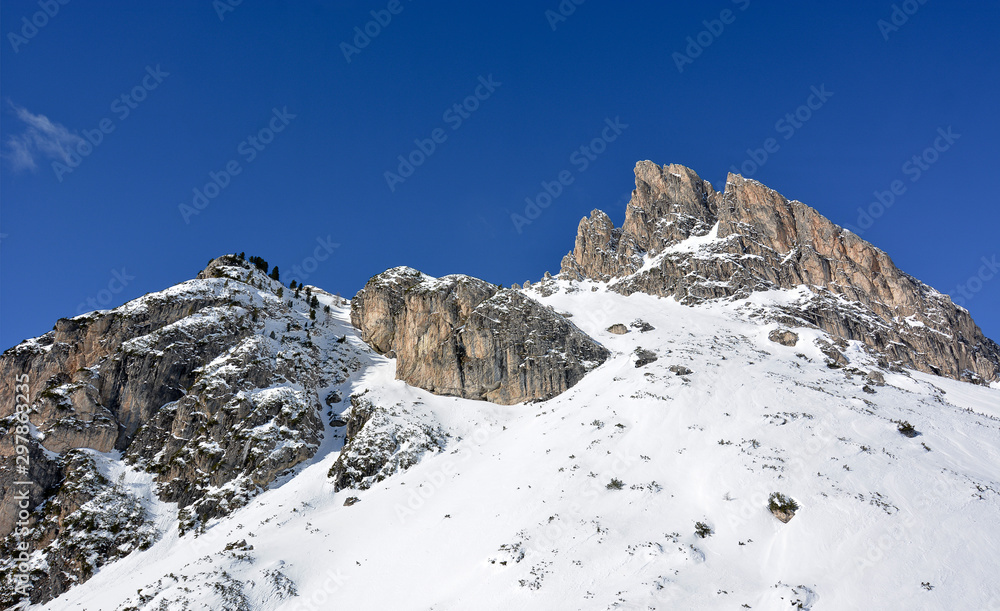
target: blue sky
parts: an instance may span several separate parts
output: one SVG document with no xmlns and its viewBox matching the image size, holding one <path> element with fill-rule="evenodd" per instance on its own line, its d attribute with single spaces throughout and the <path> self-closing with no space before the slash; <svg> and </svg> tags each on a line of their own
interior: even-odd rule
<svg viewBox="0 0 1000 611">
<path fill-rule="evenodd" d="M 80 0 L 5 0 L 0 7 L 0 133 L 0 343 L 4 348 L 50 329 L 57 318 L 124 301 L 193 277 L 214 255 L 244 251 L 279 265 L 286 279 L 296 265 L 307 282 L 351 296 L 375 273 L 404 263 L 433 275 L 466 273 L 502 284 L 538 279 L 572 248 L 578 219 L 599 207 L 620 224 L 637 160 L 687 164 L 720 188 L 732 166 L 794 199 L 799 199 L 887 251 L 899 267 L 944 292 L 959 296 L 988 335 L 1000 340 L 1000 283 L 986 264 L 1000 255 L 997 177 L 1000 85 L 1000 6 L 995 2 L 771 2 L 740 0 L 671 3 L 552 0 L 535 2 L 291 1 L 84 2 Z M 562 175 L 569 183 L 540 214 L 526 216 L 526 198 L 534 199 Z M 877 193 L 894 189 L 892 206 L 875 205 Z"/>
</svg>

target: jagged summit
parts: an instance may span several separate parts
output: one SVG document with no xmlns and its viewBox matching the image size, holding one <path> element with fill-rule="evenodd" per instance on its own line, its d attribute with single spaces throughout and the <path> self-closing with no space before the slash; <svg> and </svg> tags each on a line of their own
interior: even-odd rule
<svg viewBox="0 0 1000 611">
<path fill-rule="evenodd" d="M 673 297 L 687 305 L 713 299 L 744 298 L 753 292 L 806 286 L 815 296 L 805 308 L 785 312 L 800 324 L 815 326 L 846 340 L 858 340 L 892 362 L 939 375 L 976 382 L 996 381 L 1000 372 L 1000 346 L 984 336 L 965 309 L 957 306 L 947 297 L 898 269 L 886 253 L 830 221 L 810 206 L 787 198 L 758 182 L 730 173 L 722 195 L 689 168 L 674 164 L 661 167 L 644 160 L 635 167 L 635 186 L 622 227 L 616 229 L 607 215 L 597 210 L 580 222 L 574 249 L 562 261 L 560 276 L 572 279 L 588 279 L 608 282 L 611 289 L 626 295 L 636 292 Z"/>
</svg>

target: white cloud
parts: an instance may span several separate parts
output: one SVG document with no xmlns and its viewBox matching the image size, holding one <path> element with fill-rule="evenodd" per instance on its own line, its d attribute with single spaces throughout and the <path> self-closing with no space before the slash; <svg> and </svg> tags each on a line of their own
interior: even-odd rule
<svg viewBox="0 0 1000 611">
<path fill-rule="evenodd" d="M 26 125 L 22 133 L 10 136 L 6 139 L 3 155 L 17 172 L 26 169 L 35 170 L 38 162 L 48 159 L 59 160 L 69 164 L 69 149 L 84 143 L 83 138 L 68 130 L 65 126 L 53 122 L 46 116 L 32 113 L 23 107 L 10 103 L 11 108 L 18 119 Z"/>
</svg>

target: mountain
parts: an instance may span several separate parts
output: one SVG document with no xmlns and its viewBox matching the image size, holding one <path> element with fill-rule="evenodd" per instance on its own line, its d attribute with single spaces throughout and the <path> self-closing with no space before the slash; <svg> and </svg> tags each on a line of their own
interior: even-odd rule
<svg viewBox="0 0 1000 611">
<path fill-rule="evenodd" d="M 813 296 L 799 307 L 787 312 L 791 324 L 812 324 L 844 340 L 858 340 L 890 361 L 922 371 L 980 383 L 999 379 L 1000 346 L 983 335 L 966 310 L 952 303 L 951 299 L 899 270 L 886 253 L 836 225 L 803 203 L 789 200 L 758 182 L 729 173 L 724 193 L 718 193 L 690 169 L 677 165 L 660 167 L 646 160 L 635 167 L 636 185 L 621 228 L 615 228 L 607 215 L 597 210 L 580 222 L 574 250 L 563 259 L 561 275 L 609 282 L 610 289 L 626 295 L 639 292 L 672 297 L 686 303 L 722 298 L 744 298 L 756 291 L 806 287 Z"/>
<path fill-rule="evenodd" d="M 507 289 L 461 274 L 436 279 L 404 266 L 376 275 L 350 302 L 316 287 L 284 287 L 260 258 L 226 255 L 212 261 L 194 279 L 115 308 L 60 320 L 53 330 L 2 353 L 0 468 L 0 600 L 6 608 L 142 610 L 165 609 L 664 609 L 999 609 L 1000 483 L 1000 352 L 961 307 L 895 267 L 887 255 L 802 204 L 733 174 L 721 195 L 688 168 L 641 162 L 622 228 L 598 210 L 585 219 L 558 276 Z"/>
</svg>

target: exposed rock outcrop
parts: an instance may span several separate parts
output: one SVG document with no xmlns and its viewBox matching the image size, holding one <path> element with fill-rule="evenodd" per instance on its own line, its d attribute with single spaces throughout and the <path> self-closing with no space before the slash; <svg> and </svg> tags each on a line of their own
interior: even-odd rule
<svg viewBox="0 0 1000 611">
<path fill-rule="evenodd" d="M 45 569 L 32 570 L 32 599 L 49 600 L 91 576 L 101 567 L 136 550 L 146 549 L 157 539 L 158 534 L 141 500 L 124 487 L 106 478 L 96 464 L 99 459 L 105 463 L 109 460 L 87 450 L 73 449 L 58 458 L 62 479 L 54 494 L 49 497 L 28 537 L 22 539 L 33 549 L 45 549 Z M 16 597 L 6 582 L 0 585 L 0 602 L 6 609 Z M 13 537 L 2 541 L 4 558 L 16 558 L 18 554 Z"/>
<path fill-rule="evenodd" d="M 636 359 L 634 364 L 636 368 L 642 367 L 658 360 L 658 356 L 653 352 L 640 347 L 635 350 L 634 354 Z"/>
<path fill-rule="evenodd" d="M 799 338 L 797 334 L 787 329 L 776 329 L 771 331 L 768 337 L 770 341 L 777 343 L 784 346 L 791 347 L 795 346 L 797 343 Z"/>
<path fill-rule="evenodd" d="M 688 304 L 710 299 L 743 298 L 756 291 L 805 287 L 811 296 L 796 306 L 787 306 L 784 313 L 803 326 L 815 326 L 838 338 L 858 341 L 897 364 L 940 375 L 981 383 L 997 380 L 1000 375 L 1000 346 L 984 336 L 965 309 L 955 306 L 949 298 L 899 270 L 883 251 L 836 225 L 805 204 L 789 200 L 758 182 L 730 173 L 724 193 L 720 195 L 691 170 L 677 165 L 660 167 L 646 160 L 636 165 L 636 184 L 622 228 L 615 228 L 606 214 L 596 210 L 580 222 L 574 250 L 562 260 L 561 277 L 607 281 L 612 289 L 625 295 L 637 292 L 673 297 Z"/>
<path fill-rule="evenodd" d="M 435 279 L 408 268 L 396 268 L 373 277 L 352 301 L 352 322 L 360 330 L 362 338 L 380 353 L 393 352 L 397 359 L 397 378 L 435 393 L 507 404 L 552 397 L 573 386 L 590 370 L 607 359 L 608 351 L 581 331 L 567 319 L 516 290 L 504 289 L 468 276 L 456 275 Z"/>
<path fill-rule="evenodd" d="M 351 406 L 347 415 L 345 444 L 328 473 L 334 484 L 335 492 L 347 488 L 366 489 L 398 472 L 406 470 L 419 462 L 425 453 L 439 451 L 444 447 L 446 439 L 445 434 L 422 419 L 411 415 L 412 406 L 397 405 L 389 409 L 374 402 L 362 393 L 350 397 Z"/>
<path fill-rule="evenodd" d="M 609 216 L 600 210 L 594 210 L 589 218 L 581 219 L 574 250 L 563 259 L 561 273 L 600 280 L 607 280 L 637 271 L 642 266 L 644 254 L 660 252 L 666 247 L 696 235 L 703 235 L 711 231 L 722 198 L 708 182 L 701 179 L 693 170 L 674 164 L 662 168 L 650 162 L 640 162 L 635 168 L 636 188 L 627 207 L 625 221 L 621 228 L 615 228 Z"/>
<path fill-rule="evenodd" d="M 106 523 L 118 529 L 115 516 L 102 514 L 98 504 L 118 498 L 122 507 L 133 506 L 105 482 L 86 488 L 70 485 L 88 472 L 80 451 L 121 452 L 124 461 L 155 476 L 159 500 L 179 503 L 181 533 L 240 507 L 281 474 L 315 454 L 323 434 L 321 395 L 327 397 L 361 365 L 350 344 L 337 341 L 344 329 L 326 313 L 310 321 L 310 306 L 303 298 L 278 298 L 282 285 L 237 256 L 225 256 L 212 261 L 197 279 L 137 299 L 115 309 L 59 320 L 52 331 L 7 350 L 0 358 L 0 426 L 7 431 L 14 423 L 15 376 L 28 374 L 31 405 L 29 417 L 35 431 L 29 437 L 30 464 L 29 535 L 44 564 L 66 573 L 52 580 L 42 571 L 34 575 L 33 602 L 42 602 L 90 576 L 97 565 L 75 559 L 91 552 L 114 558 L 97 547 L 86 553 L 75 543 L 79 524 Z M 0 463 L 0 501 L 19 492 L 13 459 Z M 0 504 L 0 539 L 7 537 L 14 525 L 18 503 L 4 502 Z M 128 531 L 147 532 L 144 512 L 128 510 Z M 0 457 L 15 455 L 13 435 L 0 438 Z M 106 542 L 124 554 L 137 547 L 118 539 Z"/>
</svg>

